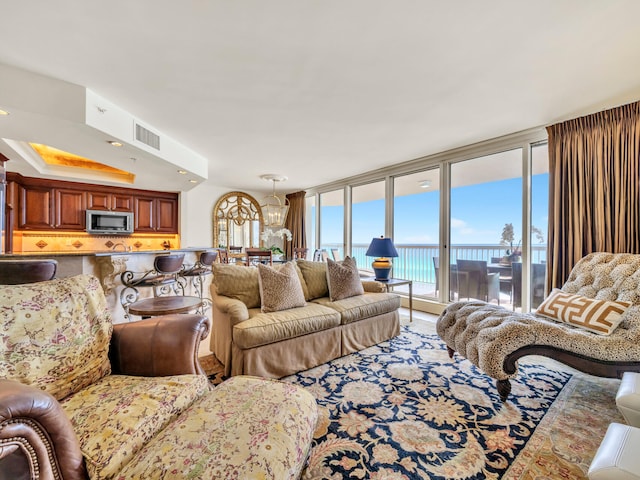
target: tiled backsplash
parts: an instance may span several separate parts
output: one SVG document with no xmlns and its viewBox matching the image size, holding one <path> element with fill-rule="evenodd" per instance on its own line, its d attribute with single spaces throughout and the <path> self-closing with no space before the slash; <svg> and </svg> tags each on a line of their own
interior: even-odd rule
<svg viewBox="0 0 640 480">
<path fill-rule="evenodd" d="M 81 232 L 75 233 L 69 232 L 53 234 L 49 231 L 15 231 L 13 238 L 13 253 L 42 252 L 89 252 L 113 250 L 120 251 L 130 250 L 135 251 L 161 250 L 168 248 L 173 249 L 180 248 L 180 236 L 176 234 L 144 234 L 122 235 L 91 235 Z"/>
</svg>

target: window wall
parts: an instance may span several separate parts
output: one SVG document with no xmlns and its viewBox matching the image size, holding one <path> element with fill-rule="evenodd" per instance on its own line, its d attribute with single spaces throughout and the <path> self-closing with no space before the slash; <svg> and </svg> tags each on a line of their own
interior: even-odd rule
<svg viewBox="0 0 640 480">
<path fill-rule="evenodd" d="M 393 177 L 394 202 L 393 215 L 393 240 L 399 255 L 393 262 L 393 277 L 414 279 L 414 294 L 436 299 L 439 295 L 439 258 L 440 252 L 439 236 L 440 224 L 439 220 L 440 210 L 440 167 Z M 398 287 L 399 291 L 408 291 L 408 286 Z"/>
<path fill-rule="evenodd" d="M 374 237 L 385 236 L 385 180 L 353 187 L 351 195 L 351 238 L 352 242 L 351 247 L 351 251 L 352 255 L 356 260 L 358 266 L 363 269 L 371 269 L 371 263 L 373 259 L 365 256 L 368 247 Z"/>
<path fill-rule="evenodd" d="M 353 254 L 361 267 L 369 269 L 371 260 L 362 255 L 373 237 L 381 235 L 392 238 L 400 255 L 393 260 L 393 277 L 413 280 L 414 296 L 446 303 L 457 299 L 479 298 L 511 308 L 527 310 L 536 304 L 534 288 L 539 278 L 533 276 L 534 264 L 545 265 L 546 254 L 548 166 L 545 129 L 536 129 L 396 165 L 309 191 L 318 204 L 319 216 L 316 221 L 319 243 L 324 249 L 339 248 L 341 255 Z M 526 277 L 518 282 L 514 279 L 519 272 Z M 513 292 L 519 286 L 521 292 Z"/>
<path fill-rule="evenodd" d="M 344 220 L 344 189 L 321 193 L 319 202 L 320 222 L 319 234 L 320 238 L 319 244 L 319 248 L 324 249 L 328 253 L 333 249 L 337 249 L 343 253 L 345 247 L 344 234 L 345 229 Z"/>
<path fill-rule="evenodd" d="M 450 213 L 450 274 L 454 281 L 452 285 L 453 297 L 461 300 L 476 299 L 499 304 L 511 304 L 513 284 L 511 263 L 522 261 L 522 200 L 523 196 L 522 167 L 522 149 L 518 148 L 465 160 L 451 164 Z"/>
</svg>

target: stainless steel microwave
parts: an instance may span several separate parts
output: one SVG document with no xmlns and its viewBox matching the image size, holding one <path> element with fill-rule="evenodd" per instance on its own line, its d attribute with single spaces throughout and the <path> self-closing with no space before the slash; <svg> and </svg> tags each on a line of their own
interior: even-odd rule
<svg viewBox="0 0 640 480">
<path fill-rule="evenodd" d="M 86 210 L 86 229 L 88 234 L 106 234 L 110 235 L 129 234 L 133 234 L 133 212 L 102 211 L 100 210 Z"/>
</svg>

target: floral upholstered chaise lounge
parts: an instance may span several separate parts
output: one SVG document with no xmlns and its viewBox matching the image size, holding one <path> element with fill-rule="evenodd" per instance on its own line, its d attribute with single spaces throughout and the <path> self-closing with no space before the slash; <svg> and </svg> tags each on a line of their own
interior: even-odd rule
<svg viewBox="0 0 640 480">
<path fill-rule="evenodd" d="M 207 317 L 188 314 L 157 317 L 135 322 L 112 325 L 102 288 L 95 276 L 83 275 L 25 285 L 0 286 L 0 479 L 177 479 L 248 478 L 281 479 L 298 478 L 305 464 L 317 418 L 317 406 L 311 394 L 292 384 L 239 375 L 212 389 L 197 360 L 199 341 L 208 335 L 210 323 Z"/>
<path fill-rule="evenodd" d="M 510 379 L 517 374 L 518 359 L 528 355 L 544 355 L 587 373 L 598 376 L 620 378 L 625 371 L 640 371 L 640 255 L 629 254 L 594 253 L 586 256 L 575 265 L 562 288 L 551 293 L 535 313 L 516 313 L 498 306 L 479 301 L 456 302 L 449 305 L 437 319 L 437 333 L 445 342 L 451 357 L 457 352 L 465 357 L 489 376 L 495 379 L 501 399 L 505 401 L 511 391 Z"/>
</svg>

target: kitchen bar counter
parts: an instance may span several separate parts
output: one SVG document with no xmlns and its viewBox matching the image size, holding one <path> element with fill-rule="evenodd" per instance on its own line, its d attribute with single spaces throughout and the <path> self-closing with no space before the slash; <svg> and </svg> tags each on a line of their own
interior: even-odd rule
<svg viewBox="0 0 640 480">
<path fill-rule="evenodd" d="M 131 251 L 111 250 L 95 251 L 29 252 L 6 254 L 0 255 L 0 259 L 39 258 L 48 258 L 56 260 L 58 264 L 56 275 L 57 278 L 67 277 L 82 274 L 90 274 L 99 278 L 106 295 L 108 305 L 113 315 L 115 323 L 126 321 L 125 313 L 120 300 L 120 292 L 123 288 L 120 277 L 123 272 L 128 271 L 142 273 L 153 269 L 155 256 L 173 253 L 185 253 L 184 265 L 193 265 L 198 259 L 201 252 L 214 249 L 210 247 L 187 247 L 178 249 L 164 250 Z M 152 293 L 141 290 L 140 295 L 141 300 Z M 208 293 L 208 285 L 205 289 Z"/>
</svg>

